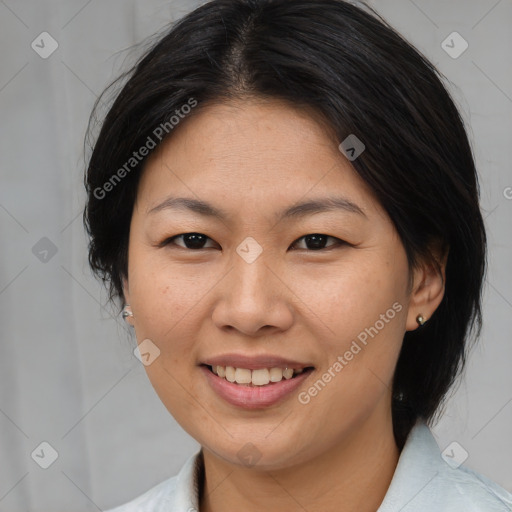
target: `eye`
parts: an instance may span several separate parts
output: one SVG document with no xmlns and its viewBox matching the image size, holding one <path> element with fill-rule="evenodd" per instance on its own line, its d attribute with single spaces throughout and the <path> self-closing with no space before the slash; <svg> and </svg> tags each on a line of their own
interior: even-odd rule
<svg viewBox="0 0 512 512">
<path fill-rule="evenodd" d="M 304 249 L 304 248 L 316 251 L 325 249 L 329 249 L 336 245 L 346 245 L 347 243 L 335 237 L 330 236 L 322 234 L 310 234 L 300 238 L 292 244 L 292 248 L 301 241 L 304 241 L 306 247 L 299 247 L 299 249 Z M 327 246 L 326 247 L 326 243 L 328 239 L 334 240 L 334 243 Z"/>
<path fill-rule="evenodd" d="M 218 244 L 204 234 L 198 233 L 184 233 L 166 239 L 158 246 L 162 247 L 170 245 L 175 245 L 185 249 L 198 250 L 218 247 Z M 306 245 L 297 249 L 308 249 L 313 251 L 326 250 L 338 246 L 347 245 L 347 242 L 332 236 L 316 233 L 303 236 L 296 241 L 291 246 L 292 250 L 296 250 L 299 243 L 302 242 Z M 329 238 L 335 242 L 333 243 L 326 245 Z M 213 244 L 208 247 L 206 244 L 209 240 Z M 179 239 L 181 243 L 176 243 Z"/>
<path fill-rule="evenodd" d="M 208 248 L 210 248 L 205 246 L 206 242 L 209 240 L 213 242 L 210 238 L 203 234 L 199 233 L 186 233 L 178 235 L 168 238 L 158 245 L 161 247 L 169 245 L 176 245 L 185 249 L 198 250 Z M 181 243 L 176 243 L 175 240 L 181 240 Z M 214 245 L 209 247 L 215 247 Z"/>
</svg>

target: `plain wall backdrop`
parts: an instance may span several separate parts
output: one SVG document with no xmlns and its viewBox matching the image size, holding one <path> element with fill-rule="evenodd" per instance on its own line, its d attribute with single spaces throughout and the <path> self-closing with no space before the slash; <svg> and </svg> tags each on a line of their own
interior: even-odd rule
<svg viewBox="0 0 512 512">
<path fill-rule="evenodd" d="M 138 57 L 143 49 L 128 49 L 204 2 L 189 0 L 0 0 L 0 176 L 0 512 L 99 511 L 126 502 L 175 473 L 198 446 L 176 423 L 155 394 L 140 363 L 132 353 L 136 343 L 121 319 L 113 316 L 102 285 L 91 276 L 87 263 L 86 240 L 82 224 L 84 155 L 83 140 L 93 102 L 106 85 Z M 481 198 L 489 239 L 489 270 L 485 288 L 484 327 L 479 344 L 471 355 L 465 376 L 447 404 L 445 414 L 433 431 L 442 450 L 455 441 L 468 453 L 466 464 L 512 491 L 512 350 L 510 320 L 512 313 L 512 174 L 511 170 L 512 96 L 511 49 L 512 0 L 383 0 L 370 3 L 444 73 L 468 127 L 481 180 Z M 58 456 L 48 469 L 41 468 Z"/>
</svg>

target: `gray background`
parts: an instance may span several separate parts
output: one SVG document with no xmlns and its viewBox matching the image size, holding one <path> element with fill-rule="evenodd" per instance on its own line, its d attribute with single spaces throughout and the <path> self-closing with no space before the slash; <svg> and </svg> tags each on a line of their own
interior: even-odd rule
<svg viewBox="0 0 512 512">
<path fill-rule="evenodd" d="M 83 138 L 92 104 L 105 86 L 140 53 L 127 50 L 201 2 L 190 1 L 80 0 L 0 0 L 0 114 L 0 231 L 2 243 L 0 253 L 0 511 L 96 511 L 123 503 L 177 472 L 198 446 L 174 421 L 151 388 L 143 367 L 132 353 L 136 342 L 106 304 L 106 293 L 88 271 L 85 238 L 81 220 L 84 198 L 82 175 L 84 167 Z M 468 125 L 482 184 L 482 201 L 489 237 L 489 273 L 485 290 L 485 323 L 481 343 L 472 353 L 467 372 L 434 432 L 442 450 L 455 440 L 470 454 L 465 463 L 512 491 L 512 352 L 510 321 L 512 313 L 511 233 L 512 201 L 511 147 L 512 79 L 510 63 L 512 0 L 493 0 L 386 0 L 372 3 L 388 21 L 427 55 L 451 81 L 450 87 Z M 58 452 L 58 459 L 47 469 L 42 469 L 30 455 L 45 440 Z M 459 58 L 449 57 L 440 44 L 455 30 L 470 44 Z M 30 45 L 42 31 L 48 31 L 60 46 L 45 60 Z"/>
</svg>

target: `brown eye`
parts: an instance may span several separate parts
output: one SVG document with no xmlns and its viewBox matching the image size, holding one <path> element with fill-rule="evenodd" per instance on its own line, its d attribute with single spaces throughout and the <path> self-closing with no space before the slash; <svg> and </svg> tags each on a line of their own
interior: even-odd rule
<svg viewBox="0 0 512 512">
<path fill-rule="evenodd" d="M 299 243 L 300 241 L 304 241 L 305 247 L 299 247 L 299 249 L 307 249 L 315 251 L 326 249 L 328 249 L 336 245 L 342 245 L 346 243 L 338 238 L 327 235 L 321 234 L 310 234 L 305 236 L 298 239 L 292 246 L 292 247 Z M 327 246 L 326 246 L 328 239 L 334 240 L 335 242 Z"/>
<path fill-rule="evenodd" d="M 213 242 L 210 238 L 203 234 L 199 233 L 185 233 L 183 234 L 177 235 L 167 239 L 160 246 L 169 245 L 176 245 L 185 249 L 198 250 L 208 248 L 205 245 L 209 239 Z M 181 241 L 181 243 L 176 243 L 177 239 Z"/>
</svg>

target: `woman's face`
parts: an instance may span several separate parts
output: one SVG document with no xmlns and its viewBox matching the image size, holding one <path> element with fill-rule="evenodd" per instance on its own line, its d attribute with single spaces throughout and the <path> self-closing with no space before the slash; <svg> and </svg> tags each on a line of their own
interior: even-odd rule
<svg viewBox="0 0 512 512">
<path fill-rule="evenodd" d="M 150 156 L 141 179 L 130 229 L 128 278 L 124 295 L 133 308 L 135 333 L 145 355 L 147 375 L 163 403 L 183 428 L 205 448 L 227 461 L 240 465 L 251 459 L 266 468 L 283 468 L 311 459 L 342 445 L 357 432 L 372 432 L 391 421 L 391 382 L 405 330 L 414 328 L 417 312 L 411 304 L 407 258 L 392 222 L 324 129 L 315 120 L 275 100 L 267 103 L 242 102 L 211 106 L 183 121 L 172 137 Z"/>
</svg>

